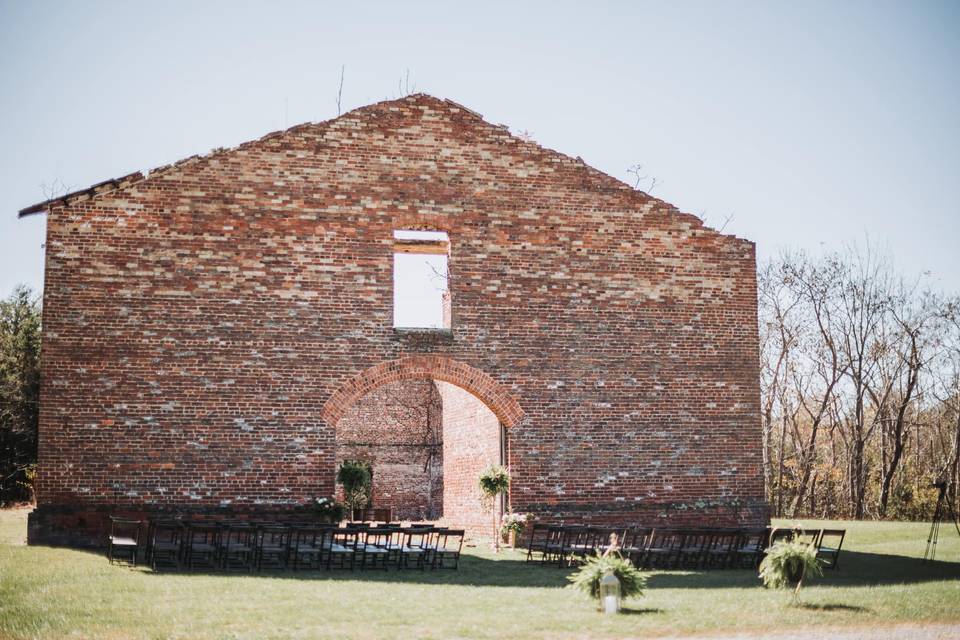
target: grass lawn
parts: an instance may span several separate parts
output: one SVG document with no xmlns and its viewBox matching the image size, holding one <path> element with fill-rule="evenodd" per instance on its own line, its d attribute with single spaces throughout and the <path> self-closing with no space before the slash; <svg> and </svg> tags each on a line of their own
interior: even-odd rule
<svg viewBox="0 0 960 640">
<path fill-rule="evenodd" d="M 568 571 L 525 564 L 521 553 L 509 551 L 495 556 L 484 549 L 468 548 L 459 572 L 276 573 L 255 576 L 160 574 L 109 565 L 101 554 L 64 549 L 24 546 L 25 510 L 0 511 L 0 638 L 578 638 L 607 638 L 840 626 L 879 626 L 907 622 L 960 622 L 960 537 L 952 526 L 942 526 L 937 564 L 921 563 L 929 525 L 915 523 L 830 522 L 849 531 L 838 570 L 804 587 L 801 607 L 790 606 L 788 593 L 763 590 L 753 571 L 651 572 L 647 596 L 629 603 L 627 615 L 603 618 L 580 593 L 564 588 Z"/>
</svg>

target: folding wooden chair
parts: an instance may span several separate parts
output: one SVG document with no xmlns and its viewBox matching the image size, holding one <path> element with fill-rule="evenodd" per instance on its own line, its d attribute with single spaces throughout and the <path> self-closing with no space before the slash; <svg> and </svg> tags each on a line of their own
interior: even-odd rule
<svg viewBox="0 0 960 640">
<path fill-rule="evenodd" d="M 442 529 L 437 530 L 436 545 L 433 551 L 432 568 L 445 568 L 447 562 L 452 562 L 452 569 L 458 569 L 465 530 Z"/>
<path fill-rule="evenodd" d="M 116 561 L 125 560 L 132 566 L 136 566 L 140 545 L 141 520 L 124 519 L 110 516 L 111 528 L 108 540 L 108 561 L 112 564 Z"/>
<path fill-rule="evenodd" d="M 217 524 L 192 522 L 187 524 L 186 541 L 184 552 L 184 563 L 189 570 L 199 567 L 211 569 L 216 569 L 218 565 L 218 558 L 220 547 L 221 528 Z"/>
<path fill-rule="evenodd" d="M 330 529 L 331 544 L 327 559 L 327 568 L 338 568 L 345 569 L 349 567 L 352 572 L 355 568 L 358 554 L 363 552 L 357 548 L 362 544 L 361 534 L 357 529 L 349 528 Z"/>
<path fill-rule="evenodd" d="M 565 555 L 564 548 L 565 538 L 569 535 L 568 528 L 561 525 L 552 525 L 547 527 L 547 533 L 541 558 L 541 564 L 551 563 L 555 562 L 562 567 L 565 561 Z"/>
<path fill-rule="evenodd" d="M 219 560 L 221 568 L 227 570 L 237 570 L 252 571 L 255 567 L 257 528 L 249 523 L 223 523 L 220 538 L 220 547 Z"/>
<path fill-rule="evenodd" d="M 770 531 L 764 528 L 741 530 L 738 540 L 734 555 L 734 561 L 735 565 L 742 568 L 747 567 L 758 567 L 763 557 L 764 552 L 767 546 Z"/>
<path fill-rule="evenodd" d="M 637 568 L 642 567 L 653 530 L 649 528 L 632 528 L 625 531 L 623 536 L 621 548 L 621 554 L 632 562 Z"/>
<path fill-rule="evenodd" d="M 579 527 L 570 530 L 571 536 L 566 539 L 566 543 L 564 547 L 568 566 L 572 565 L 575 561 L 579 562 L 588 556 L 593 556 L 603 543 L 603 530 L 595 527 Z"/>
<path fill-rule="evenodd" d="M 822 529 L 799 529 L 796 533 L 796 539 L 816 548 L 819 544 L 822 533 Z"/>
<path fill-rule="evenodd" d="M 642 565 L 645 568 L 671 568 L 677 561 L 678 555 L 683 542 L 683 533 L 673 529 L 654 529 L 651 534 Z"/>
<path fill-rule="evenodd" d="M 726 568 L 732 565 L 740 536 L 740 532 L 733 530 L 717 530 L 708 534 L 708 540 L 704 550 L 703 561 L 704 568 Z"/>
<path fill-rule="evenodd" d="M 255 557 L 256 570 L 260 571 L 265 567 L 269 569 L 286 569 L 290 549 L 293 529 L 287 526 L 271 524 L 262 527 L 257 538 Z"/>
<path fill-rule="evenodd" d="M 156 571 L 162 568 L 179 568 L 183 544 L 184 532 L 181 522 L 173 520 L 151 520 L 148 543 L 149 552 L 148 561 L 152 569 Z"/>
<path fill-rule="evenodd" d="M 681 542 L 676 557 L 676 566 L 680 567 L 697 568 L 701 567 L 704 561 L 707 546 L 712 537 L 710 532 L 703 530 L 684 530 L 682 534 Z"/>
<path fill-rule="evenodd" d="M 358 545 L 358 549 L 362 549 L 361 558 L 361 570 L 381 568 L 387 570 L 394 554 L 392 545 L 392 541 L 394 533 L 394 529 L 372 528 L 367 530 L 363 545 Z"/>
<path fill-rule="evenodd" d="M 328 528 L 324 527 L 311 526 L 293 528 L 286 565 L 294 570 L 303 569 L 317 569 L 322 566 L 326 550 L 325 546 Z"/>
<path fill-rule="evenodd" d="M 541 557 L 546 551 L 547 542 L 549 538 L 548 534 L 549 528 L 546 524 L 531 523 L 529 527 L 530 531 L 527 540 L 527 552 L 526 561 L 530 562 L 534 560 L 534 553 L 540 553 Z"/>
<path fill-rule="evenodd" d="M 430 552 L 435 546 L 432 542 L 436 532 L 432 527 L 417 527 L 408 528 L 402 531 L 402 543 L 397 552 L 397 568 L 416 568 L 424 571 L 427 564 Z M 413 560 L 413 566 L 410 565 Z"/>
<path fill-rule="evenodd" d="M 845 529 L 823 529 L 817 547 L 817 557 L 824 559 L 824 565 L 831 569 L 836 570 L 838 566 L 838 560 L 845 535 Z"/>
</svg>

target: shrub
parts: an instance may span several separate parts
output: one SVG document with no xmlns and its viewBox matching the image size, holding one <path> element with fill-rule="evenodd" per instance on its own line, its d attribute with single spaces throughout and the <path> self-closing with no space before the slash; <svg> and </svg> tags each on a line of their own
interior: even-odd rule
<svg viewBox="0 0 960 640">
<path fill-rule="evenodd" d="M 371 499 L 372 489 L 372 469 L 369 462 L 357 460 L 344 460 L 337 472 L 337 482 L 343 485 L 345 500 L 352 510 L 362 509 L 368 505 Z"/>
<path fill-rule="evenodd" d="M 617 552 L 613 552 L 603 555 L 598 554 L 586 557 L 582 565 L 575 573 L 568 577 L 571 583 L 570 587 L 578 589 L 593 599 L 599 599 L 599 591 L 600 581 L 609 570 L 620 581 L 621 596 L 623 600 L 642 596 L 646 585 L 646 576 L 635 567 L 629 560 L 624 558 Z"/>
</svg>

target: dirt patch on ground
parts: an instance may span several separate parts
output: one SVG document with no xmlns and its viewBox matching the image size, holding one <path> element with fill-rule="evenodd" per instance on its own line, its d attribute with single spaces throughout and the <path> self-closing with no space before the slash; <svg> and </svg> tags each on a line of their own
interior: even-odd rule
<svg viewBox="0 0 960 640">
<path fill-rule="evenodd" d="M 960 624 L 944 624 L 914 625 L 864 627 L 860 628 L 815 628 L 799 629 L 781 633 L 748 633 L 682 637 L 682 640 L 845 640 L 957 640 L 960 636 Z"/>
</svg>

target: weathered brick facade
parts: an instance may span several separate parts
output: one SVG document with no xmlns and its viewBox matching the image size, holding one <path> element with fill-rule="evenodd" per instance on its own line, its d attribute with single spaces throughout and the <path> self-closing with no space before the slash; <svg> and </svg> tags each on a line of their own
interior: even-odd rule
<svg viewBox="0 0 960 640">
<path fill-rule="evenodd" d="M 108 183 L 23 212 L 48 211 L 38 503 L 29 531 L 33 542 L 92 540 L 103 513 L 113 510 L 287 511 L 315 496 L 332 495 L 337 423 L 359 397 L 383 384 L 422 377 L 452 383 L 479 397 L 505 426 L 507 461 L 513 475 L 510 506 L 551 519 L 636 522 L 703 521 L 756 524 L 766 520 L 761 470 L 754 246 L 704 227 L 699 220 L 570 158 L 514 136 L 454 103 L 418 95 L 361 108 L 329 122 L 301 125 L 240 146 Z M 398 229 L 432 229 L 450 234 L 451 331 L 403 331 L 392 328 L 392 233 Z"/>
</svg>

